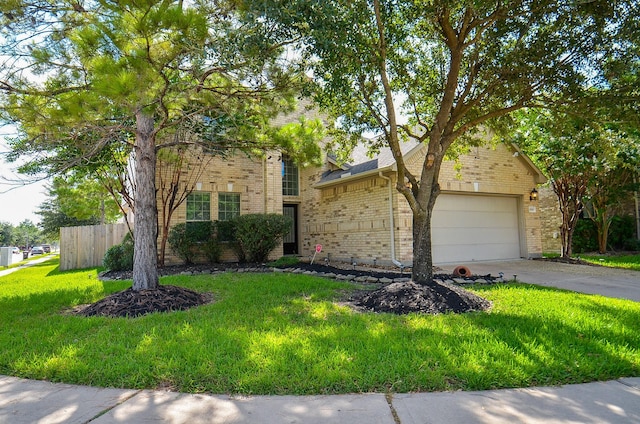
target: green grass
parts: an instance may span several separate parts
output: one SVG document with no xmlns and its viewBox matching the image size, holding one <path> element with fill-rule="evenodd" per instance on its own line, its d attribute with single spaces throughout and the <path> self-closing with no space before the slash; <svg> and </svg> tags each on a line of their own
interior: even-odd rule
<svg viewBox="0 0 640 424">
<path fill-rule="evenodd" d="M 586 254 L 581 256 L 581 259 L 588 262 L 604 266 L 634 270 L 640 271 L 640 254 L 614 255 L 606 255 Z"/>
<path fill-rule="evenodd" d="M 613 379 L 625 376 L 640 376 L 640 303 L 520 284 L 474 287 L 475 291 L 495 304 L 491 312 L 435 316 L 356 313 L 336 301 L 356 286 L 304 275 L 231 273 L 218 275 L 164 277 L 161 282 L 214 293 L 215 303 L 186 311 L 149 315 L 133 319 L 76 316 L 65 313 L 70 307 L 99 300 L 104 295 L 130 287 L 130 282 L 100 282 L 95 269 L 60 273 L 55 259 L 0 278 L 0 374 L 62 382 L 109 387 L 140 388 L 166 387 L 185 392 L 264 394 L 312 394 L 360 392 L 466 390 L 561 384 Z"/>
</svg>

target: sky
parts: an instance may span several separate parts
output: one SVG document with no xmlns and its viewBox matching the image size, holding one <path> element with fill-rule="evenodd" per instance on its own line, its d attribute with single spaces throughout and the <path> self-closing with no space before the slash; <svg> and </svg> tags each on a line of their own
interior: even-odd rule
<svg viewBox="0 0 640 424">
<path fill-rule="evenodd" d="M 44 182 L 40 182 L 15 188 L 9 191 L 5 191 L 13 187 L 12 185 L 8 185 L 0 180 L 0 222 L 7 222 L 15 226 L 26 219 L 37 225 L 41 217 L 34 212 L 39 209 L 39 205 L 44 202 L 46 198 Z M 2 162 L 2 175 L 5 171 L 8 168 L 6 164 Z"/>
<path fill-rule="evenodd" d="M 0 133 L 0 222 L 7 222 L 16 226 L 26 219 L 37 225 L 41 217 L 34 212 L 39 209 L 39 205 L 47 199 L 45 185 L 47 181 L 41 181 L 29 184 L 19 185 L 13 181 L 24 177 L 15 172 L 15 168 L 16 164 L 5 162 L 2 154 L 8 150 L 3 135 Z"/>
</svg>

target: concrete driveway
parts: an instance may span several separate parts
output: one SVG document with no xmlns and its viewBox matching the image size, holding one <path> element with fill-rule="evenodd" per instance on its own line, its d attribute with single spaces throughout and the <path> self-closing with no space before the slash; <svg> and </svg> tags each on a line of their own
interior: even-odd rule
<svg viewBox="0 0 640 424">
<path fill-rule="evenodd" d="M 540 260 L 522 260 L 488 262 L 475 262 L 458 264 L 436 265 L 445 271 L 451 273 L 456 266 L 461 265 L 467 266 L 473 275 L 489 275 L 498 276 L 500 272 L 504 272 L 504 279 L 512 280 L 516 274 L 518 281 L 570 290 L 590 294 L 598 294 L 609 297 L 628 299 L 640 302 L 640 272 L 619 269 L 585 265 L 576 265 Z"/>
</svg>

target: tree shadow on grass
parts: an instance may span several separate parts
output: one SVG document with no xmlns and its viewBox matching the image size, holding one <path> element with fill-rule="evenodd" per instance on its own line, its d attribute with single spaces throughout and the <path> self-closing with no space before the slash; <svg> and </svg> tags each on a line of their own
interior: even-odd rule
<svg viewBox="0 0 640 424">
<path fill-rule="evenodd" d="M 0 308 L 6 311 L 7 325 L 15 329 L 2 340 L 9 347 L 11 338 L 22 339 L 19 350 L 12 350 L 0 366 L 8 372 L 31 377 L 73 383 L 135 388 L 162 388 L 190 392 L 258 394 L 317 394 L 321 393 L 438 391 L 459 389 L 472 390 L 581 382 L 638 374 L 638 352 L 628 348 L 637 345 L 639 319 L 636 312 L 625 314 L 620 325 L 627 330 L 613 332 L 600 321 L 576 322 L 542 308 L 536 313 L 524 313 L 515 308 L 502 312 L 439 315 L 358 313 L 338 304 L 342 290 L 349 286 L 311 277 L 288 277 L 272 275 L 252 278 L 203 276 L 189 279 L 198 290 L 208 289 L 221 293 L 220 302 L 185 311 L 149 315 L 133 319 L 67 316 L 59 314 L 60 304 L 70 304 L 92 294 L 76 288 L 32 295 L 24 299 L 2 299 Z M 616 310 L 586 295 L 581 295 L 578 317 L 606 315 L 606 320 L 615 320 Z M 557 295 L 567 303 L 572 293 L 532 286 L 528 290 Z M 32 317 L 34 310 L 16 310 L 29 303 L 41 304 L 40 315 Z M 11 360 L 19 362 L 21 366 L 7 365 Z"/>
</svg>

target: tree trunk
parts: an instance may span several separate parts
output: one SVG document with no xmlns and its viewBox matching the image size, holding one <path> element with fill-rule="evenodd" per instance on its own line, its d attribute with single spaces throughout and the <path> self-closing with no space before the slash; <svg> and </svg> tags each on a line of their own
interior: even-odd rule
<svg viewBox="0 0 640 424">
<path fill-rule="evenodd" d="M 168 238 L 169 226 L 169 222 L 170 216 L 168 219 L 166 216 L 166 211 L 162 211 L 161 239 L 160 248 L 159 261 L 159 265 L 164 268 L 165 262 L 166 250 L 166 246 Z"/>
<path fill-rule="evenodd" d="M 433 279 L 433 259 L 431 241 L 431 211 L 421 216 L 414 214 L 413 219 L 413 258 L 412 279 L 415 283 L 423 285 L 430 283 Z"/>
<path fill-rule="evenodd" d="M 609 230 L 611 223 L 611 219 L 606 211 L 603 211 L 597 216 L 596 225 L 598 241 L 598 245 L 599 253 L 603 254 L 607 252 L 608 236 Z"/>
<path fill-rule="evenodd" d="M 441 160 L 436 160 L 434 164 L 426 161 L 424 167 L 419 187 L 412 186 L 411 190 L 414 194 L 420 207 L 418 209 L 412 210 L 413 214 L 413 258 L 412 279 L 416 284 L 426 285 L 432 283 L 433 279 L 433 261 L 431 224 L 432 214 L 437 197 L 441 191 L 438 182 L 439 171 Z"/>
<path fill-rule="evenodd" d="M 586 184 L 579 179 L 574 181 L 570 178 L 565 177 L 552 180 L 552 188 L 558 198 L 560 210 L 562 215 L 562 223 L 560 228 L 560 232 L 562 243 L 562 258 L 570 258 L 572 254 L 572 242 L 574 230 L 584 206 L 582 201 L 586 188 Z"/>
<path fill-rule="evenodd" d="M 134 228 L 134 254 L 133 277 L 133 289 L 137 291 L 149 289 L 157 289 L 158 285 L 157 258 L 157 210 L 155 186 L 156 152 L 154 128 L 154 118 L 139 110 L 136 114 L 136 134 L 135 145 L 136 163 L 135 168 L 136 182 Z"/>
</svg>

